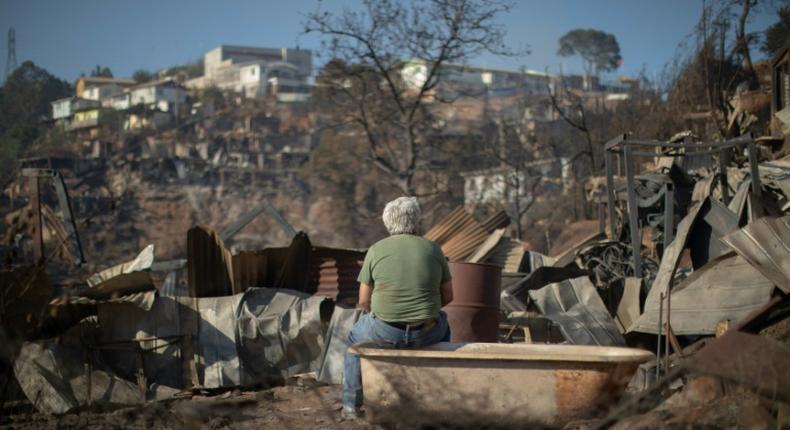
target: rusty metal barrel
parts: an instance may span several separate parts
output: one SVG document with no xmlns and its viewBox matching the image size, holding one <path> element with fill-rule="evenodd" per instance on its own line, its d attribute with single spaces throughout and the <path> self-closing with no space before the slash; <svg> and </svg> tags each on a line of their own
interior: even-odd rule
<svg viewBox="0 0 790 430">
<path fill-rule="evenodd" d="M 452 342 L 497 342 L 498 338 L 501 267 L 487 264 L 452 262 L 448 265 L 452 276 L 453 288 L 453 301 L 446 305 L 443 310 L 447 313 Z"/>
</svg>

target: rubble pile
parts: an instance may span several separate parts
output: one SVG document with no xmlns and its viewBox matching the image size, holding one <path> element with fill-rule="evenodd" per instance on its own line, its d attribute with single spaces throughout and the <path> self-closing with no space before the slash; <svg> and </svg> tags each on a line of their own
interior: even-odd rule
<svg viewBox="0 0 790 430">
<path fill-rule="evenodd" d="M 609 219 L 600 219 L 601 230 L 552 257 L 525 249 L 523 243 L 506 235 L 510 219 L 503 211 L 481 221 L 459 207 L 426 231 L 425 237 L 438 243 L 450 261 L 494 265 L 502 268 L 498 341 L 636 347 L 655 352 L 655 360 L 641 366 L 629 386 L 630 394 L 597 420 L 573 424 L 584 428 L 617 425 L 650 426 L 659 410 L 683 422 L 682 408 L 728 402 L 731 386 L 755 396 L 763 420 L 787 424 L 788 380 L 784 369 L 790 357 L 788 326 L 790 279 L 790 156 L 773 157 L 768 151 L 758 153 L 749 137 L 729 142 L 652 143 L 663 149 L 652 156 L 652 170 L 634 176 L 632 164 L 624 180 L 615 181 L 612 170 L 601 193 Z M 222 231 L 196 225 L 186 232 L 186 249 L 178 259 L 156 260 L 154 245 L 146 246 L 134 259 L 103 269 L 67 287 L 52 284 L 40 265 L 1 272 L 4 385 L 15 384 L 39 412 L 59 415 L 91 405 L 129 405 L 239 387 L 268 387 L 311 371 L 321 383 L 340 384 L 347 334 L 360 313 L 355 309 L 358 287 L 356 280 L 366 251 L 313 246 L 307 234 L 294 228 L 265 200 Z M 282 235 L 292 241 L 289 246 L 232 252 L 224 243 L 264 211 Z M 688 162 L 698 151 L 692 147 L 732 150 L 727 163 Z M 633 163 L 626 150 L 625 163 Z"/>
</svg>

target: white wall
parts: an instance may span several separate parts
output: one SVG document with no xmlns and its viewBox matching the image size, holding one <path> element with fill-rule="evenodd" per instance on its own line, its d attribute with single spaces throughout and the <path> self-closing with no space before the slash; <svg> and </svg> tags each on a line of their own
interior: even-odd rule
<svg viewBox="0 0 790 430">
<path fill-rule="evenodd" d="M 52 107 L 52 116 L 54 120 L 62 119 L 63 118 L 67 118 L 71 116 L 71 98 L 56 101 L 51 103 Z"/>
</svg>

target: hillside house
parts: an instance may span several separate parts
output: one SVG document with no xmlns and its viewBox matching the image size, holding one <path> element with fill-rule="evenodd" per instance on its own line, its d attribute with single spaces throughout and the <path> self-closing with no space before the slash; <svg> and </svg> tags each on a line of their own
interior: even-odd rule
<svg viewBox="0 0 790 430">
<path fill-rule="evenodd" d="M 134 87 L 129 90 L 129 106 L 135 106 L 142 105 L 150 109 L 170 113 L 175 116 L 179 116 L 181 113 L 186 111 L 186 90 L 180 85 L 171 80 L 161 80 L 142 84 Z M 123 106 L 125 102 L 118 97 L 117 102 L 117 106 Z"/>
<path fill-rule="evenodd" d="M 250 98 L 272 97 L 281 102 L 306 101 L 309 97 L 311 88 L 307 80 L 312 72 L 312 54 L 309 50 L 244 47 L 240 46 L 222 45 L 204 54 L 204 76 L 189 80 L 185 84 L 188 88 L 200 89 L 214 86 L 223 90 L 236 92 Z"/>
<path fill-rule="evenodd" d="M 81 98 L 99 101 L 133 86 L 137 83 L 134 80 L 102 77 L 79 77 L 75 85 L 75 95 Z"/>
<path fill-rule="evenodd" d="M 51 102 L 52 110 L 52 118 L 55 123 L 64 127 L 68 130 L 79 128 L 83 126 L 87 126 L 90 121 L 84 112 L 97 109 L 100 105 L 98 101 L 76 97 L 68 97 Z"/>
</svg>

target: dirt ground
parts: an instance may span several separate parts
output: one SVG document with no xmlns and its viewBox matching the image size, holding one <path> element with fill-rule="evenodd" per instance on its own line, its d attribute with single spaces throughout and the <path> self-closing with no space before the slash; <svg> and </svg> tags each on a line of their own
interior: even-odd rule
<svg viewBox="0 0 790 430">
<path fill-rule="evenodd" d="M 6 407 L 0 420 L 0 429 L 11 429 L 156 429 L 188 428 L 217 429 L 221 428 L 240 429 L 340 429 L 349 430 L 382 429 L 363 420 L 343 421 L 340 416 L 340 386 L 289 385 L 256 392 L 246 391 L 227 392 L 213 397 L 201 396 L 164 402 L 153 402 L 143 405 L 104 411 L 96 410 L 87 410 L 56 416 L 40 414 L 30 408 L 29 404 L 20 404 L 12 408 Z"/>
</svg>

